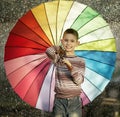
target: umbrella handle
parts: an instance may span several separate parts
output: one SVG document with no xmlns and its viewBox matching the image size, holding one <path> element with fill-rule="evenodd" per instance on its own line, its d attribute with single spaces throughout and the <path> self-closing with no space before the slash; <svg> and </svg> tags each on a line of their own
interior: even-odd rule
<svg viewBox="0 0 120 117">
<path fill-rule="evenodd" d="M 59 54 L 60 58 L 60 59 L 64 59 L 64 57 L 66 54 L 65 49 L 64 51 L 63 47 L 59 46 L 59 50 L 57 47 L 56 50 L 56 54 Z M 71 72 L 72 69 L 72 65 L 70 65 L 66 63 L 65 63 L 69 71 L 70 70 Z"/>
<path fill-rule="evenodd" d="M 60 46 L 59 47 L 59 54 L 60 58 L 62 58 L 63 60 L 63 58 L 66 54 L 65 50 Z"/>
<path fill-rule="evenodd" d="M 62 62 L 66 65 L 69 71 L 71 71 L 73 67 L 72 66 L 72 65 L 69 60 L 63 58 Z"/>
<path fill-rule="evenodd" d="M 69 71 L 71 71 L 73 67 L 71 66 L 73 65 L 70 65 L 66 64 L 67 67 Z"/>
</svg>

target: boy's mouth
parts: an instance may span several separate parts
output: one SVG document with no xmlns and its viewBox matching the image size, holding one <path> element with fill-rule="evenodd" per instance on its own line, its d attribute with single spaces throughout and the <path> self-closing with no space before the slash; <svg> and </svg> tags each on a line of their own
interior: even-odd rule
<svg viewBox="0 0 120 117">
<path fill-rule="evenodd" d="M 72 49 L 72 47 L 70 46 L 66 46 L 66 49 Z"/>
</svg>

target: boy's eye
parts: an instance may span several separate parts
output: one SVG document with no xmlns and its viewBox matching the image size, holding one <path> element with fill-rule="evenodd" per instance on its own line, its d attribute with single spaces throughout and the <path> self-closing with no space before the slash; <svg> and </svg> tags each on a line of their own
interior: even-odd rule
<svg viewBox="0 0 120 117">
<path fill-rule="evenodd" d="M 72 40 L 64 39 L 65 42 L 71 41 L 69 42 L 75 42 L 75 40 Z"/>
<path fill-rule="evenodd" d="M 67 40 L 69 39 L 64 39 L 65 42 L 69 41 Z"/>
<path fill-rule="evenodd" d="M 75 42 L 75 40 L 71 40 L 71 42 Z"/>
</svg>

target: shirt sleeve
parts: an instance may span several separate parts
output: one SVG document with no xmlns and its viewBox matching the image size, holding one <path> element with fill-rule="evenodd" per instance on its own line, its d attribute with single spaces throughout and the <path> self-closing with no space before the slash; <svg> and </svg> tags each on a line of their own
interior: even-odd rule
<svg viewBox="0 0 120 117">
<path fill-rule="evenodd" d="M 84 60 L 80 62 L 79 67 L 73 66 L 71 72 L 72 78 L 73 76 L 73 82 L 77 85 L 81 85 L 79 84 L 83 83 L 84 79 L 85 68 L 85 64 Z"/>
<path fill-rule="evenodd" d="M 59 48 L 58 46 L 52 46 L 48 48 L 47 47 L 46 53 L 49 58 L 55 63 L 58 61 L 59 57 L 57 52 Z"/>
</svg>

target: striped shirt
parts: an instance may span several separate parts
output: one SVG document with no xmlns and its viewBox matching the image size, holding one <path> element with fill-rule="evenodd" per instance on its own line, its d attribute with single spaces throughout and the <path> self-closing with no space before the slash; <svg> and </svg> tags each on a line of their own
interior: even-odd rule
<svg viewBox="0 0 120 117">
<path fill-rule="evenodd" d="M 72 66 L 72 70 L 69 70 L 65 64 L 64 64 L 60 58 L 59 54 L 57 54 L 56 49 L 56 48 L 57 47 L 53 46 L 49 48 L 47 48 L 46 53 L 48 56 L 53 62 L 56 66 L 55 79 L 55 87 L 56 97 L 63 98 L 70 98 L 75 96 L 79 96 L 81 92 L 81 84 L 84 80 L 85 64 L 84 60 L 83 59 L 79 57 L 74 55 L 75 56 L 64 56 L 64 58 L 65 58 L 70 61 L 70 62 Z"/>
</svg>

